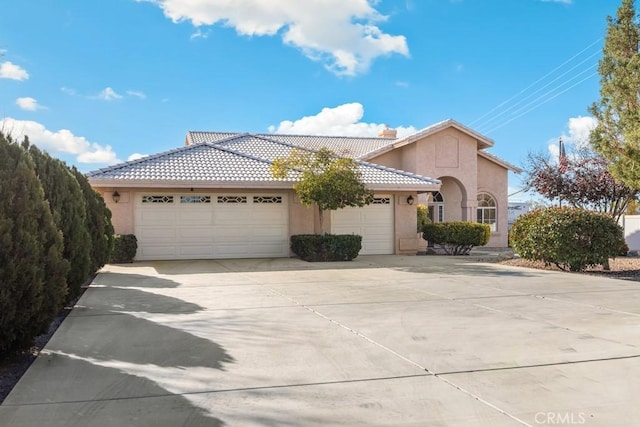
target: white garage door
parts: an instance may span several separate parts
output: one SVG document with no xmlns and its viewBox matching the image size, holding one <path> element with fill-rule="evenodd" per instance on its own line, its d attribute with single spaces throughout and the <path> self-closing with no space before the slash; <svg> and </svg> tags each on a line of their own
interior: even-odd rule
<svg viewBox="0 0 640 427">
<path fill-rule="evenodd" d="M 161 194 L 149 192 L 136 194 L 136 234 L 138 241 L 137 260 L 199 259 L 277 257 L 285 257 L 289 255 L 288 210 L 286 194 L 252 194 L 248 193 L 226 194 L 199 194 L 187 193 Z"/>
<path fill-rule="evenodd" d="M 373 254 L 394 254 L 394 211 L 393 196 L 376 195 L 373 202 L 369 205 L 359 208 L 351 207 L 332 211 L 331 215 L 332 233 L 337 234 L 358 234 L 363 236 L 361 255 Z"/>
</svg>

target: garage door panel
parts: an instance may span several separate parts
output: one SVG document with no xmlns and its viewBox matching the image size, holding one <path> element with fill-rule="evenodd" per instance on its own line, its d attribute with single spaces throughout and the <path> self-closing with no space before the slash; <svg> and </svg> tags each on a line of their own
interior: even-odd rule
<svg viewBox="0 0 640 427">
<path fill-rule="evenodd" d="M 212 256 L 214 252 L 214 247 L 211 243 L 207 245 L 186 245 L 177 247 L 178 257 L 181 259 L 187 259 L 208 258 Z"/>
<path fill-rule="evenodd" d="M 176 243 L 176 232 L 177 230 L 166 227 L 159 227 L 153 226 L 151 227 L 145 227 L 140 229 L 136 234 L 137 239 L 140 241 L 152 243 Z"/>
<path fill-rule="evenodd" d="M 177 235 L 176 242 L 184 244 L 193 243 L 212 242 L 213 238 L 213 230 L 209 227 L 196 228 L 178 228 L 176 231 Z"/>
<path fill-rule="evenodd" d="M 174 245 L 168 246 L 170 245 L 145 245 L 138 247 L 138 258 L 145 260 L 168 259 L 176 259 L 175 247 Z"/>
<path fill-rule="evenodd" d="M 140 211 L 139 216 L 139 220 L 146 225 L 160 225 L 173 224 L 176 222 L 177 218 L 175 210 L 171 208 L 170 209 L 162 208 L 158 208 L 156 209 L 152 209 L 144 210 Z"/>
<path fill-rule="evenodd" d="M 207 225 L 205 226 L 213 225 L 213 213 L 210 207 L 207 209 L 199 209 L 192 211 L 180 211 L 177 216 L 179 222 L 183 224 L 196 225 Z"/>
</svg>

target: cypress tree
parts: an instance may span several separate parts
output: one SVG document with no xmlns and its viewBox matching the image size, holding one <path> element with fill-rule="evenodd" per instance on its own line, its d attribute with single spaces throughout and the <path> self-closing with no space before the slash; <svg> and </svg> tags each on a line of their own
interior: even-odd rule
<svg viewBox="0 0 640 427">
<path fill-rule="evenodd" d="M 8 137 L 0 133 L 0 354 L 29 346 L 35 336 L 46 331 L 57 312 L 62 308 L 66 292 L 66 277 L 69 265 L 62 257 L 63 244 L 62 237 L 55 225 L 40 182 L 37 177 L 31 157 Z"/>
<path fill-rule="evenodd" d="M 86 216 L 91 242 L 90 258 L 91 258 L 90 272 L 94 273 L 108 262 L 113 247 L 114 229 L 111 220 L 111 212 L 107 207 L 102 196 L 91 187 L 85 175 L 79 172 L 74 166 L 72 171 L 81 188 L 85 198 L 86 204 Z"/>
<path fill-rule="evenodd" d="M 623 0 L 615 18 L 608 17 L 608 26 L 603 53 L 598 69 L 601 79 L 600 101 L 591 105 L 590 112 L 599 122 L 590 137 L 591 145 L 609 162 L 611 174 L 632 189 L 640 188 L 640 100 L 638 96 L 640 89 L 640 56 L 639 52 L 640 34 L 640 26 L 637 19 L 634 0 Z"/>
<path fill-rule="evenodd" d="M 63 257 L 71 264 L 67 277 L 68 293 L 67 297 L 70 302 L 80 294 L 81 285 L 89 278 L 91 241 L 86 220 L 86 202 L 82 191 L 78 182 L 66 164 L 33 146 L 29 146 L 29 142 L 26 137 L 23 146 L 28 149 L 35 163 L 36 171 L 44 190 L 45 198 L 49 203 L 55 224 L 62 233 L 64 242 Z"/>
</svg>

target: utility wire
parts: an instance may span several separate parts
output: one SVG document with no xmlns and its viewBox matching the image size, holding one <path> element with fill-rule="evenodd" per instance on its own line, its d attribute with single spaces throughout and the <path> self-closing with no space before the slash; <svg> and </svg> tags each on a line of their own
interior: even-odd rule
<svg viewBox="0 0 640 427">
<path fill-rule="evenodd" d="M 469 126 L 482 127 L 486 127 L 494 121 L 498 117 L 502 116 L 544 89 L 554 83 L 598 54 L 600 51 L 596 52 L 564 72 L 553 80 L 517 102 L 512 106 L 501 112 L 495 117 L 485 120 L 485 118 L 520 97 L 528 91 L 554 74 L 573 61 L 581 56 L 595 45 L 602 41 L 601 37 L 593 42 L 579 52 L 514 95 L 496 106 L 469 124 Z M 557 97 L 587 80 L 598 73 L 595 73 L 541 103 L 534 107 L 527 110 L 524 114 L 520 114 L 504 123 L 493 127 L 488 131 L 490 132 L 495 130 L 514 120 Z M 551 93 L 575 79 L 575 75 L 574 77 L 560 84 L 546 94 Z M 594 66 L 590 67 L 578 74 L 578 76 L 583 74 Z M 535 100 L 539 100 L 543 97 L 539 97 Z"/>
</svg>

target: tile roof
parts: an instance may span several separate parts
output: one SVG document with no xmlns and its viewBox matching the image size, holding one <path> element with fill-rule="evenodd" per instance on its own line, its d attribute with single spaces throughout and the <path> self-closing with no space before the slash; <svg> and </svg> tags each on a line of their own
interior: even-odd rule
<svg viewBox="0 0 640 427">
<path fill-rule="evenodd" d="M 192 182 L 198 183 L 233 182 L 245 182 L 266 183 L 281 182 L 289 186 L 299 178 L 299 172 L 294 171 L 284 180 L 273 179 L 270 170 L 271 163 L 278 157 L 286 157 L 297 146 L 257 135 L 243 134 L 220 134 L 217 142 L 200 142 L 182 148 L 124 163 L 89 173 L 87 178 L 94 183 L 109 181 L 115 181 L 123 185 L 129 182 L 141 183 L 161 181 L 165 183 Z M 440 181 L 430 178 L 365 162 L 359 160 L 363 181 L 372 188 L 397 187 L 428 190 L 439 185 Z"/>
<path fill-rule="evenodd" d="M 339 155 L 359 158 L 370 152 L 376 151 L 391 144 L 396 141 L 395 139 L 371 137 L 320 136 L 316 135 L 261 134 L 254 134 L 254 136 L 281 142 L 316 151 L 324 147 L 328 148 Z M 187 135 L 187 144 L 192 144 L 206 142 L 212 142 L 216 143 L 222 140 L 244 134 L 240 133 L 189 131 Z"/>
</svg>

